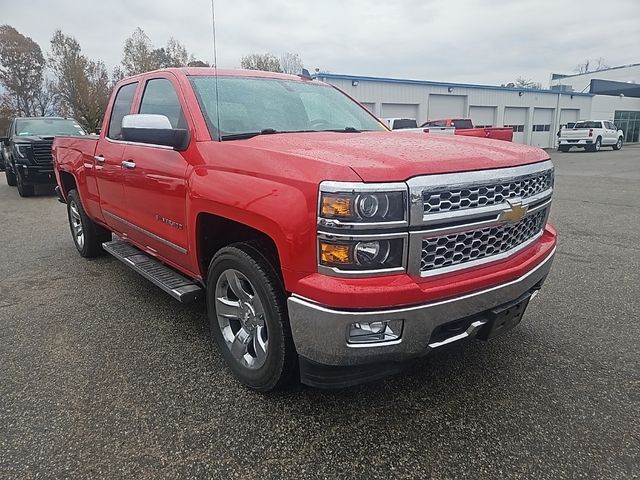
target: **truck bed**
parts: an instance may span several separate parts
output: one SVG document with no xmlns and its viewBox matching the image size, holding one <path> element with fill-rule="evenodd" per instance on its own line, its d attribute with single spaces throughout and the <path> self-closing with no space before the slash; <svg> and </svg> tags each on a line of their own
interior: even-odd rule
<svg viewBox="0 0 640 480">
<path fill-rule="evenodd" d="M 92 163 L 98 140 L 98 135 L 90 135 L 82 137 L 60 136 L 56 136 L 53 143 L 52 150 L 54 165 L 59 165 L 61 170 L 72 170 L 74 165 L 79 166 L 80 162 L 90 159 Z"/>
<path fill-rule="evenodd" d="M 488 127 L 484 128 L 456 129 L 455 134 L 457 135 L 487 138 L 508 141 L 512 141 L 513 137 L 513 129 L 510 127 Z"/>
</svg>

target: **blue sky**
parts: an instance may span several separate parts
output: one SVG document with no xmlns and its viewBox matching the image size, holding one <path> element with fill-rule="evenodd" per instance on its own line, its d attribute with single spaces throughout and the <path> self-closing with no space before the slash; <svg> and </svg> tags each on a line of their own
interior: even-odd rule
<svg viewBox="0 0 640 480">
<path fill-rule="evenodd" d="M 640 0 L 584 0 L 576 1 L 520 0 L 505 1 L 489 0 L 421 0 L 371 1 L 216 0 L 219 66 L 238 67 L 242 55 L 254 52 L 296 52 L 301 55 L 307 68 L 343 73 L 461 82 L 497 84 L 509 82 L 520 76 L 548 85 L 550 71 L 572 73 L 574 67 L 583 60 L 604 57 L 610 66 L 640 62 Z M 102 60 L 111 68 L 120 62 L 124 39 L 140 25 L 158 47 L 174 36 L 199 58 L 212 61 L 210 0 L 119 0 L 78 2 L 74 0 L 23 0 L 3 9 L 1 22 L 10 24 L 39 43 L 46 52 L 52 34 L 57 27 L 78 39 L 87 55 Z"/>
</svg>

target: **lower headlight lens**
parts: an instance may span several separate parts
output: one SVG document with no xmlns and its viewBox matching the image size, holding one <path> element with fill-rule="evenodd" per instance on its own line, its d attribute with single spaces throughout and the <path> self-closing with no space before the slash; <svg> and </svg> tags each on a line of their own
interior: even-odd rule
<svg viewBox="0 0 640 480">
<path fill-rule="evenodd" d="M 319 240 L 320 253 L 320 264 L 329 267 L 335 267 L 341 270 L 368 270 L 397 268 L 403 266 L 404 242 L 402 238 L 365 241 L 348 241 Z"/>
<path fill-rule="evenodd" d="M 358 242 L 354 248 L 354 259 L 357 264 L 361 265 L 384 264 L 390 252 L 390 244 L 386 241 L 381 242 L 379 241 L 371 241 L 367 242 Z"/>
</svg>

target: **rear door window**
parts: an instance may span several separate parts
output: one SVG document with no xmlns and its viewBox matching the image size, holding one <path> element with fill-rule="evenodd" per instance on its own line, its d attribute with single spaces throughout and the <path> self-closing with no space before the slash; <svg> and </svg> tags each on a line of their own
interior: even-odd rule
<svg viewBox="0 0 640 480">
<path fill-rule="evenodd" d="M 131 112 L 131 109 L 134 97 L 138 85 L 137 82 L 121 86 L 117 93 L 111 113 L 107 137 L 111 139 L 117 140 L 121 139 L 122 119 Z"/>
</svg>

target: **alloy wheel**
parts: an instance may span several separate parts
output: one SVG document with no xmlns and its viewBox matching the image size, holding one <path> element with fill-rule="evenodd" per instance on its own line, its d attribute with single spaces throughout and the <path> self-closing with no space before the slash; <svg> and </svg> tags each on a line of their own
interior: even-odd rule
<svg viewBox="0 0 640 480">
<path fill-rule="evenodd" d="M 71 200 L 69 204 L 70 214 L 71 227 L 74 235 L 74 239 L 79 249 L 83 249 L 85 240 L 84 235 L 84 231 L 81 218 L 78 207 L 75 201 Z"/>
<path fill-rule="evenodd" d="M 215 307 L 218 324 L 226 344 L 235 360 L 248 369 L 254 370 L 263 366 L 266 362 L 269 345 L 269 340 L 264 306 L 255 288 L 245 275 L 236 269 L 226 269 L 218 278 L 215 289 Z"/>
</svg>

